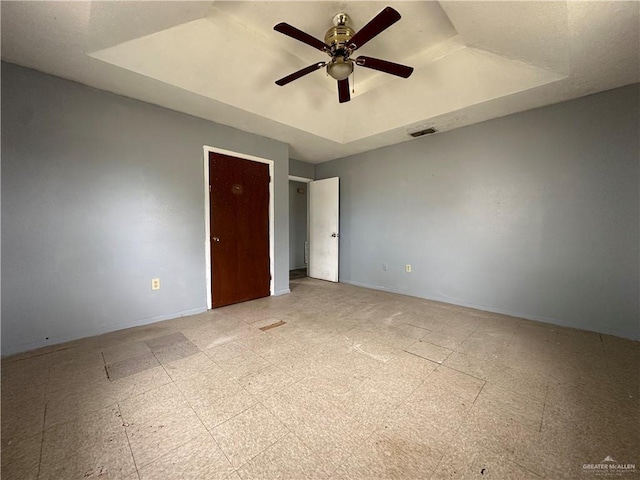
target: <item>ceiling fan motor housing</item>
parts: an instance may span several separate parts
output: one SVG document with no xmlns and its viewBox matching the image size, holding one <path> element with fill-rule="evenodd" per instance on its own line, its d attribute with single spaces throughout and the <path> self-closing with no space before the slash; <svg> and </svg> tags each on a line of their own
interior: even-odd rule
<svg viewBox="0 0 640 480">
<path fill-rule="evenodd" d="M 333 18 L 333 27 L 326 32 L 324 40 L 326 44 L 330 46 L 332 56 L 341 55 L 348 59 L 349 53 L 347 47 L 349 40 L 355 35 L 355 31 L 351 27 L 347 26 L 350 18 L 347 14 L 342 12 L 337 14 Z"/>
<path fill-rule="evenodd" d="M 324 40 L 326 44 L 330 46 L 332 55 L 337 55 L 348 56 L 347 46 L 350 39 L 355 35 L 355 31 L 350 27 L 346 25 L 339 25 L 331 28 L 326 32 Z"/>
</svg>

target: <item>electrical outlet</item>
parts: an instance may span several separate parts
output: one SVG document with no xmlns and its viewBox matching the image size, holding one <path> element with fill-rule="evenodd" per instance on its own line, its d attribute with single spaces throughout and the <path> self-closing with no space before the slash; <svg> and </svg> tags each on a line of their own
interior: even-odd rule
<svg viewBox="0 0 640 480">
<path fill-rule="evenodd" d="M 155 278 L 151 280 L 151 289 L 154 290 L 159 290 L 160 288 L 160 280 L 159 278 Z"/>
<path fill-rule="evenodd" d="M 407 273 L 411 273 L 412 272 L 412 268 L 411 264 L 406 264 L 405 266 L 405 270 Z"/>
<path fill-rule="evenodd" d="M 383 271 L 387 271 L 388 269 L 388 265 L 387 263 L 383 263 Z"/>
</svg>

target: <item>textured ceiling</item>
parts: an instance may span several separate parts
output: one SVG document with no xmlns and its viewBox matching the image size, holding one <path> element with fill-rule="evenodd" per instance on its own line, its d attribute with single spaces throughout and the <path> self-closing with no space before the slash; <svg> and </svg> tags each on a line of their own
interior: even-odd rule
<svg viewBox="0 0 640 480">
<path fill-rule="evenodd" d="M 411 139 L 406 132 L 433 126 L 442 131 L 640 81 L 639 2 L 426 2 L 181 2 L 4 2 L 0 3 L 2 26 L 2 56 L 3 60 L 290 143 L 291 157 L 314 163 L 330 160 Z M 299 69 L 328 58 L 323 53 L 272 30 L 274 24 L 285 21 L 322 40 L 336 12 L 347 12 L 356 31 L 389 4 L 404 17 L 357 52 L 413 66 L 416 72 L 407 80 L 356 66 L 354 92 L 350 103 L 338 104 L 335 82 L 321 70 L 280 88 L 273 81 Z"/>
</svg>

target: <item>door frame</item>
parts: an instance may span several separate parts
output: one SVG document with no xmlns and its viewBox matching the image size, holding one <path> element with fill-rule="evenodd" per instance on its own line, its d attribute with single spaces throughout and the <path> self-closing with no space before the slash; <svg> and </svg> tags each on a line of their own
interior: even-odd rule
<svg viewBox="0 0 640 480">
<path fill-rule="evenodd" d="M 314 180 L 310 178 L 302 177 L 291 175 L 289 175 L 288 178 L 290 181 L 294 181 L 304 183 L 309 183 L 313 181 L 315 181 Z"/>
<path fill-rule="evenodd" d="M 267 159 L 215 147 L 203 145 L 203 154 L 204 197 L 205 235 L 205 257 L 206 277 L 207 299 L 207 309 L 212 309 L 212 270 L 211 247 L 210 202 L 209 181 L 209 153 L 215 153 L 266 164 L 269 166 L 269 175 L 271 180 L 269 183 L 269 237 L 270 289 L 270 296 L 274 295 L 275 276 L 274 265 L 275 252 L 274 237 L 274 161 Z"/>
</svg>

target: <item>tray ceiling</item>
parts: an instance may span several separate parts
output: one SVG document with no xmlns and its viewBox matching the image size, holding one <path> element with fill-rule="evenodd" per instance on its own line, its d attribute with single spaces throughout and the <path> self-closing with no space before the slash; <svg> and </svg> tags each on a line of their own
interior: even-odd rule
<svg viewBox="0 0 640 480">
<path fill-rule="evenodd" d="M 639 81 L 639 2 L 316 2 L 1 2 L 3 60 L 290 143 L 290 156 L 313 164 L 412 139 L 406 132 L 429 127 L 444 131 L 500 116 L 558 102 Z M 389 4 L 404 17 L 357 52 L 413 66 L 416 72 L 407 80 L 357 66 L 351 103 L 338 104 L 336 82 L 321 70 L 280 88 L 273 81 L 298 69 L 329 58 L 313 48 L 273 31 L 273 25 L 284 20 L 322 40 L 334 14 L 345 10 L 356 30 Z"/>
</svg>

